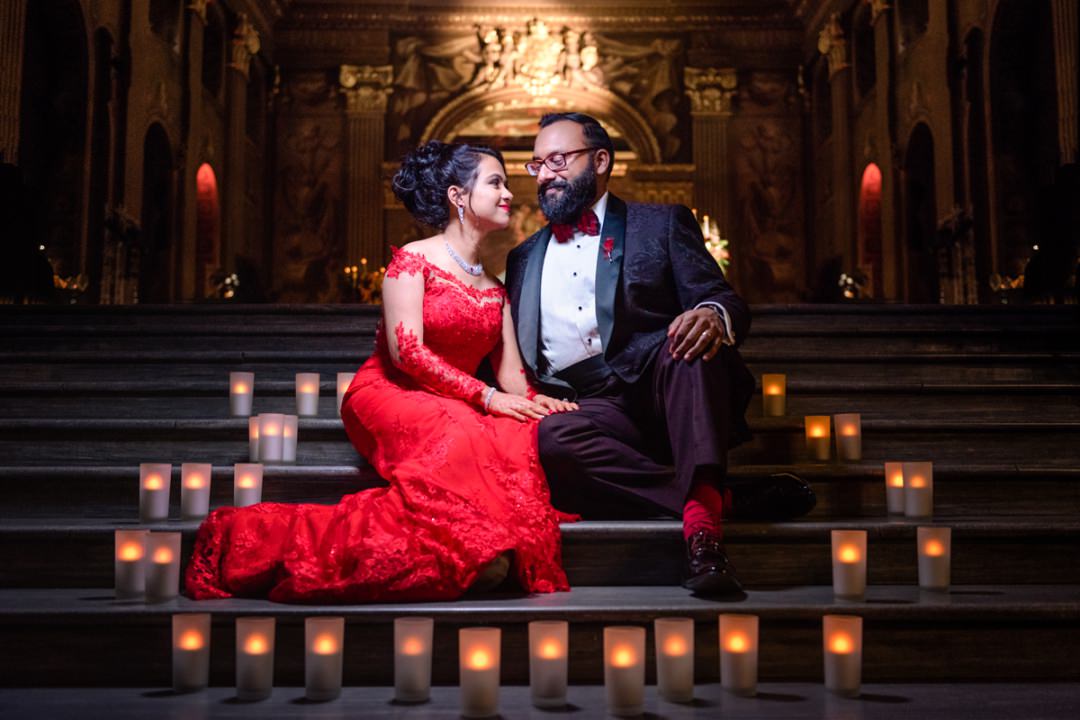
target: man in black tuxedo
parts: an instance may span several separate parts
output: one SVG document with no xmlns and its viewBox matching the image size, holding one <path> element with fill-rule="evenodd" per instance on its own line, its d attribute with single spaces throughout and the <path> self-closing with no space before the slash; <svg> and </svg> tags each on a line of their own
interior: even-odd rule
<svg viewBox="0 0 1080 720">
<path fill-rule="evenodd" d="M 531 381 L 549 394 L 577 400 L 581 410 L 545 417 L 539 428 L 540 453 L 556 507 L 586 512 L 614 496 L 682 517 L 689 561 L 689 575 L 684 585 L 698 594 L 728 594 L 742 589 L 721 545 L 721 514 L 773 520 L 805 513 L 814 505 L 814 494 L 804 482 L 790 475 L 753 485 L 734 486 L 726 482 L 726 451 L 750 437 L 744 414 L 756 383 L 736 350 L 750 329 L 750 312 L 706 250 L 701 232 L 690 211 L 682 206 L 626 203 L 606 191 L 615 156 L 611 139 L 597 120 L 577 112 L 544 116 L 527 169 L 537 179 L 540 207 L 551 223 L 512 251 L 508 258 L 506 282 L 521 353 Z"/>
</svg>

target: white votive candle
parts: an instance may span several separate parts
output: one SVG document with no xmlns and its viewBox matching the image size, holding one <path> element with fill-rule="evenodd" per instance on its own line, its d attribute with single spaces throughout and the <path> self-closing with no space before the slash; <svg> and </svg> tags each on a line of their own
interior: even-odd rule
<svg viewBox="0 0 1080 720">
<path fill-rule="evenodd" d="M 260 462 L 259 441 L 259 425 L 260 421 L 258 416 L 249 417 L 248 432 L 249 430 L 249 462 Z"/>
<path fill-rule="evenodd" d="M 298 433 L 298 417 L 295 415 L 285 415 L 283 426 L 283 444 L 282 461 L 286 463 L 295 463 L 297 455 Z"/>
<path fill-rule="evenodd" d="M 139 501 L 139 511 L 140 521 L 144 523 L 163 521 L 168 519 L 169 511 L 172 465 L 163 463 L 141 463 L 140 468 Z"/>
<path fill-rule="evenodd" d="M 148 530 L 118 530 L 114 532 L 115 555 L 114 566 L 115 592 L 117 599 L 128 599 L 140 597 L 145 593 L 145 546 Z"/>
<path fill-rule="evenodd" d="M 209 509 L 212 469 L 211 464 L 203 463 L 182 463 L 181 468 L 181 518 L 186 519 L 201 519 L 208 514 Z"/>
<path fill-rule="evenodd" d="M 459 680 L 461 695 L 461 714 L 465 717 L 491 717 L 498 714 L 498 705 L 501 656 L 501 630 L 497 628 L 462 628 L 459 632 Z"/>
<path fill-rule="evenodd" d="M 284 415 L 277 413 L 265 413 L 259 415 L 259 458 L 262 463 L 278 463 L 283 461 L 284 443 Z"/>
<path fill-rule="evenodd" d="M 296 373 L 295 385 L 297 416 L 316 416 L 318 412 L 319 389 L 320 377 L 319 373 Z"/>
<path fill-rule="evenodd" d="M 933 527 L 919 526 L 917 530 L 919 588 L 931 590 L 947 590 L 950 584 L 951 576 L 951 527 Z"/>
<path fill-rule="evenodd" d="M 145 588 L 147 601 L 158 602 L 176 598 L 179 590 L 179 581 L 181 534 L 177 532 L 150 532 L 146 538 L 146 553 L 147 559 Z"/>
<path fill-rule="evenodd" d="M 533 706 L 543 708 L 566 707 L 568 676 L 568 623 L 564 621 L 532 621 L 528 623 L 529 643 L 530 688 Z"/>
<path fill-rule="evenodd" d="M 231 372 L 229 376 L 230 390 L 230 412 L 233 417 L 247 416 L 252 413 L 253 399 L 254 373 L 250 372 Z"/>
<path fill-rule="evenodd" d="M 763 417 L 783 417 L 786 413 L 786 374 L 762 374 Z"/>
<path fill-rule="evenodd" d="M 861 416 L 857 413 L 846 413 L 833 415 L 834 424 L 836 431 L 837 458 L 842 461 L 857 461 L 862 459 Z"/>
<path fill-rule="evenodd" d="M 434 622 L 432 618 L 410 618 L 395 618 L 394 625 L 394 646 L 395 650 L 394 669 L 395 700 L 399 702 L 413 703 L 426 702 L 430 696 L 433 636 L 433 626 Z"/>
<path fill-rule="evenodd" d="M 657 618 L 654 622 L 657 686 L 659 695 L 668 701 L 683 703 L 692 701 L 694 694 L 694 621 L 689 618 Z"/>
<path fill-rule="evenodd" d="M 263 465 L 258 463 L 239 463 L 234 465 L 234 484 L 233 505 L 239 508 L 261 503 L 263 478 Z"/>
<path fill-rule="evenodd" d="M 866 576 L 867 531 L 862 530 L 832 530 L 831 535 L 833 584 L 835 597 L 850 599 L 862 599 L 865 594 Z"/>
<path fill-rule="evenodd" d="M 622 717 L 641 716 L 644 706 L 644 689 L 645 667 L 644 661 L 646 632 L 644 628 L 627 626 L 610 626 L 604 628 L 604 678 L 607 707 L 610 714 Z"/>
<path fill-rule="evenodd" d="M 814 460 L 823 461 L 829 460 L 831 452 L 830 421 L 830 416 L 805 416 L 804 420 L 807 450 L 809 457 Z"/>
<path fill-rule="evenodd" d="M 933 462 L 904 462 L 903 467 L 905 487 L 904 491 L 905 503 L 905 516 L 910 517 L 930 517 L 933 513 Z"/>
<path fill-rule="evenodd" d="M 725 613 L 719 615 L 720 670 L 722 688 L 732 693 L 741 696 L 755 696 L 757 691 L 759 618 L 755 615 Z"/>
<path fill-rule="evenodd" d="M 327 701 L 337 698 L 341 693 L 342 687 L 343 663 L 344 617 L 310 617 L 305 620 L 306 653 L 305 658 L 305 692 L 307 699 L 314 701 Z"/>
<path fill-rule="evenodd" d="M 210 639 L 210 613 L 191 613 L 189 614 L 173 614 L 172 619 L 172 687 L 175 692 L 190 692 L 204 689 L 208 686 Z"/>
<path fill-rule="evenodd" d="M 890 514 L 903 515 L 905 508 L 903 462 L 886 462 L 884 466 L 885 470 L 885 485 L 887 512 Z"/>
<path fill-rule="evenodd" d="M 862 655 L 862 618 L 857 616 L 825 615 L 823 619 L 823 641 L 825 685 L 827 690 L 836 694 L 855 697 L 859 694 L 861 683 Z"/>
<path fill-rule="evenodd" d="M 273 684 L 275 633 L 275 619 L 271 617 L 244 617 L 236 619 L 236 686 L 238 699 L 245 701 L 263 700 L 271 696 Z"/>
<path fill-rule="evenodd" d="M 354 377 L 354 373 L 339 373 L 337 375 L 336 385 L 337 393 L 337 406 L 339 415 L 340 415 L 344 397 Z"/>
</svg>

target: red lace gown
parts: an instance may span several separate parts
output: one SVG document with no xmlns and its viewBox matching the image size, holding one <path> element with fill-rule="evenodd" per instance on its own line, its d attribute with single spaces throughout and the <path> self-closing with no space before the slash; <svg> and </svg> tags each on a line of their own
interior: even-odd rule
<svg viewBox="0 0 1080 720">
<path fill-rule="evenodd" d="M 342 415 L 349 438 L 389 486 L 365 490 L 345 497 L 336 505 L 263 503 L 245 508 L 222 507 L 209 515 L 198 531 L 195 550 L 186 572 L 186 594 L 196 599 L 254 595 L 284 602 L 356 602 L 440 600 L 458 598 L 475 580 L 479 571 L 504 551 L 513 551 L 512 572 L 527 592 L 549 592 L 569 589 L 561 563 L 559 520 L 572 519 L 553 510 L 537 449 L 537 423 L 489 416 L 480 410 L 485 384 L 473 376 L 480 362 L 500 341 L 505 289 L 475 290 L 416 254 L 397 249 L 386 275 L 424 274 L 423 343 L 398 327 L 399 364 L 392 364 L 381 325 L 374 354 L 358 371 L 344 399 Z"/>
</svg>

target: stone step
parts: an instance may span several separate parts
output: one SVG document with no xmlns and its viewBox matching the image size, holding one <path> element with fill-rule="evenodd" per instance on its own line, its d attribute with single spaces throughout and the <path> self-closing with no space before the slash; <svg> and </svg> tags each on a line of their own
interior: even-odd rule
<svg viewBox="0 0 1080 720">
<path fill-rule="evenodd" d="M 1067 661 L 1080 651 L 1080 598 L 1073 586 L 955 586 L 950 593 L 921 593 L 914 587 L 870 587 L 866 603 L 836 603 L 828 586 L 749 591 L 744 598 L 726 603 L 693 597 L 679 587 L 581 587 L 567 593 L 530 597 L 489 595 L 456 602 L 335 606 L 282 605 L 259 600 L 171 601 L 155 605 L 114 601 L 109 590 L 97 588 L 0 590 L 0 644 L 16 651 L 0 654 L 0 674 L 6 686 L 89 686 L 160 687 L 168 678 L 171 615 L 176 612 L 212 612 L 211 683 L 226 686 L 233 684 L 234 622 L 236 616 L 273 615 L 277 618 L 275 665 L 276 682 L 283 687 L 303 685 L 303 618 L 338 614 L 346 618 L 344 684 L 386 686 L 392 682 L 392 618 L 406 615 L 435 617 L 434 682 L 449 685 L 457 682 L 457 630 L 462 626 L 491 625 L 503 628 L 501 682 L 512 685 L 527 683 L 526 622 L 535 619 L 562 619 L 570 622 L 570 671 L 573 684 L 601 682 L 602 627 L 615 624 L 650 624 L 656 617 L 683 616 L 696 620 L 695 656 L 700 680 L 717 678 L 717 616 L 725 611 L 760 615 L 760 676 L 762 680 L 821 681 L 821 617 L 830 612 L 863 616 L 863 677 L 866 682 L 920 682 L 1001 681 L 1076 682 L 1080 677 L 1077 664 Z M 650 646 L 646 651 L 648 679 L 655 677 Z"/>
<path fill-rule="evenodd" d="M 726 720 L 810 720 L 872 717 L 876 720 L 955 720 L 977 716 L 981 720 L 1012 720 L 1018 716 L 1046 720 L 1072 720 L 1080 714 L 1080 688 L 1074 683 L 864 683 L 859 698 L 844 698 L 827 692 L 821 683 L 760 682 L 758 696 L 746 699 L 723 691 L 716 679 L 718 673 L 702 671 L 710 680 L 697 684 L 693 703 L 671 703 L 659 697 L 653 685 L 645 687 L 645 717 L 683 720 L 722 716 Z M 256 703 L 239 703 L 226 668 L 215 667 L 225 685 L 192 695 L 171 694 L 169 668 L 163 661 L 157 664 L 157 690 L 135 687 L 97 688 L 41 688 L 0 690 L 0 701 L 9 720 L 37 720 L 43 717 L 106 716 L 114 720 L 142 720 L 148 717 L 198 717 L 263 718 L 328 716 L 373 719 L 427 719 L 459 717 L 460 691 L 454 684 L 433 687 L 430 702 L 416 707 L 394 704 L 392 687 L 345 687 L 340 698 L 325 706 L 307 704 L 302 686 L 276 687 L 270 699 Z M 603 717 L 607 712 L 605 690 L 601 685 L 573 685 L 568 690 L 568 708 L 547 712 L 532 707 L 529 688 L 522 685 L 503 686 L 498 694 L 501 718 L 542 718 L 553 712 L 574 712 L 586 717 Z"/>
<path fill-rule="evenodd" d="M 876 518 L 848 518 L 839 520 L 780 523 L 724 523 L 724 540 L 742 582 L 752 588 L 831 584 L 830 531 L 834 529 L 865 529 L 868 533 L 868 581 L 876 585 L 913 584 L 917 581 L 915 532 L 918 525 L 945 525 L 953 528 L 953 581 L 960 584 L 1002 583 L 1017 584 L 1063 583 L 1080 585 L 1080 565 L 1074 561 L 1080 546 L 1080 517 L 1059 515 L 1034 518 L 939 518 L 935 521 Z M 112 586 L 114 530 L 145 528 L 183 532 L 185 557 L 189 556 L 198 522 L 178 520 L 141 525 L 135 512 L 109 519 L 63 518 L 6 518 L 0 521 L 0 545 L 7 560 L 0 570 L 0 587 L 45 587 Z M 642 520 L 638 521 L 585 521 L 563 525 L 564 565 L 573 586 L 678 585 L 683 578 L 685 549 L 679 520 Z"/>
<path fill-rule="evenodd" d="M 1001 517 L 1020 518 L 1080 514 L 1080 467 L 1062 468 L 1031 464 L 952 464 L 935 462 L 935 515 L 940 518 Z M 0 466 L 0 518 L 50 518 L 65 517 L 106 518 L 125 517 L 137 506 L 138 465 L 84 465 Z M 861 462 L 842 465 L 732 465 L 728 476 L 735 482 L 765 482 L 773 473 L 794 472 L 812 484 L 819 500 L 809 518 L 856 517 L 883 517 L 886 513 L 882 463 Z M 355 465 L 266 465 L 264 471 L 264 499 L 273 502 L 311 502 L 329 504 L 337 502 L 343 495 L 385 483 L 360 457 Z M 212 473 L 211 504 L 214 508 L 232 503 L 232 465 L 215 465 Z M 597 509 L 590 519 L 620 519 L 643 518 L 641 509 L 611 505 Z M 176 463 L 173 470 L 172 515 L 178 516 L 180 467 Z"/>
</svg>

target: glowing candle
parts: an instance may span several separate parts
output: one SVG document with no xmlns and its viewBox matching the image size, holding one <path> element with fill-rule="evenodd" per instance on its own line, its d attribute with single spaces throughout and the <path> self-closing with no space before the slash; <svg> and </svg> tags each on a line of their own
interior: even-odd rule
<svg viewBox="0 0 1080 720">
<path fill-rule="evenodd" d="M 148 530 L 118 530 L 114 532 L 115 555 L 114 565 L 115 585 L 115 594 L 118 599 L 129 599 L 143 596 L 145 589 L 145 544 Z"/>
<path fill-rule="evenodd" d="M 608 711 L 612 715 L 624 717 L 641 715 L 644 707 L 644 686 L 645 668 L 644 661 L 646 632 L 644 628 L 628 626 L 612 626 L 604 628 L 604 672 L 605 692 Z"/>
<path fill-rule="evenodd" d="M 275 619 L 271 617 L 246 617 L 236 619 L 236 675 L 237 697 L 243 701 L 263 700 L 271 695 L 273 684 L 275 632 Z"/>
<path fill-rule="evenodd" d="M 830 416 L 804 416 L 807 450 L 811 459 L 822 461 L 829 460 L 831 447 L 830 428 Z"/>
<path fill-rule="evenodd" d="M 181 517 L 185 519 L 200 519 L 208 515 L 209 507 L 212 468 L 211 464 L 197 463 L 183 463 L 181 467 Z"/>
<path fill-rule="evenodd" d="M 335 699 L 340 695 L 342 687 L 343 661 L 344 617 L 310 617 L 305 620 L 306 653 L 305 658 L 305 680 L 306 698 L 315 701 L 325 701 Z"/>
<path fill-rule="evenodd" d="M 230 389 L 230 412 L 233 417 L 248 416 L 252 414 L 253 398 L 254 372 L 231 372 L 229 377 Z"/>
<path fill-rule="evenodd" d="M 885 470 L 886 498 L 887 510 L 888 514 L 903 514 L 905 501 L 904 492 L 904 482 L 903 463 L 897 462 L 887 462 L 884 464 Z"/>
<path fill-rule="evenodd" d="M 763 417 L 783 417 L 786 413 L 786 374 L 763 374 L 761 379 L 763 403 Z"/>
<path fill-rule="evenodd" d="M 654 623 L 658 694 L 665 699 L 672 702 L 689 702 L 693 700 L 694 692 L 694 621 L 689 618 L 657 618 Z"/>
<path fill-rule="evenodd" d="M 534 706 L 544 708 L 565 707 L 568 681 L 568 623 L 564 621 L 532 621 L 528 624 L 529 644 L 531 698 Z"/>
<path fill-rule="evenodd" d="M 719 616 L 719 629 L 721 680 L 722 687 L 731 693 L 742 696 L 755 696 L 757 691 L 759 620 L 755 615 L 725 613 Z"/>
<path fill-rule="evenodd" d="M 337 402 L 338 412 L 340 416 L 344 396 L 348 389 L 354 377 L 354 373 L 339 373 L 337 375 L 336 387 L 337 385 Z"/>
<path fill-rule="evenodd" d="M 930 517 L 933 513 L 933 462 L 904 462 L 903 467 L 905 487 L 904 491 L 905 503 L 905 515 L 909 517 Z"/>
<path fill-rule="evenodd" d="M 254 416 L 249 418 L 248 431 L 249 429 L 249 462 L 259 462 L 260 458 L 259 451 L 259 416 Z"/>
<path fill-rule="evenodd" d="M 172 468 L 171 464 L 159 463 L 141 463 L 140 468 L 140 478 L 139 509 L 140 521 L 144 523 L 163 521 L 168 519 Z"/>
<path fill-rule="evenodd" d="M 832 530 L 831 535 L 833 584 L 835 597 L 853 599 L 862 599 L 865 593 L 866 583 L 866 562 L 867 532 L 863 530 Z"/>
<path fill-rule="evenodd" d="M 298 417 L 295 415 L 285 415 L 283 426 L 283 448 L 282 461 L 286 463 L 295 463 L 297 454 L 298 434 Z"/>
<path fill-rule="evenodd" d="M 931 590 L 947 590 L 950 584 L 951 568 L 951 527 L 933 527 L 919 526 L 917 530 L 918 564 L 919 586 L 924 589 Z"/>
<path fill-rule="evenodd" d="M 395 662 L 394 667 L 395 699 L 399 702 L 417 703 L 427 701 L 430 696 L 433 632 L 433 618 L 395 618 L 394 627 Z"/>
<path fill-rule="evenodd" d="M 173 614 L 172 619 L 172 684 L 174 692 L 190 692 L 205 689 L 208 685 L 210 637 L 210 613 L 192 613 L 190 614 Z"/>
<path fill-rule="evenodd" d="M 837 435 L 836 440 L 838 459 L 844 461 L 857 461 L 861 459 L 862 455 L 861 424 L 861 416 L 857 413 L 834 414 L 834 423 Z"/>
<path fill-rule="evenodd" d="M 295 383 L 296 402 L 297 416 L 316 416 L 318 412 L 319 389 L 320 377 L 318 373 L 297 373 Z"/>
<path fill-rule="evenodd" d="M 235 507 L 245 507 L 261 502 L 263 475 L 263 465 L 256 463 L 239 463 L 234 465 L 234 494 L 233 503 Z"/>
<path fill-rule="evenodd" d="M 465 717 L 490 717 L 498 714 L 498 704 L 501 657 L 501 630 L 497 628 L 461 628 L 459 632 L 459 681 L 461 693 L 461 714 Z"/>
<path fill-rule="evenodd" d="M 284 447 L 283 437 L 284 427 L 284 415 L 277 413 L 265 413 L 259 415 L 259 458 L 261 462 L 266 463 L 272 462 L 277 463 L 282 462 Z"/>
<path fill-rule="evenodd" d="M 826 689 L 836 694 L 855 697 L 859 694 L 861 683 L 862 649 L 862 618 L 857 616 L 825 615 L 823 619 L 823 642 L 825 683 Z"/>
<path fill-rule="evenodd" d="M 179 590 L 179 581 L 181 534 L 177 532 L 151 532 L 146 537 L 146 553 L 149 559 L 146 569 L 145 589 L 147 601 L 158 602 L 176 598 Z"/>
</svg>

